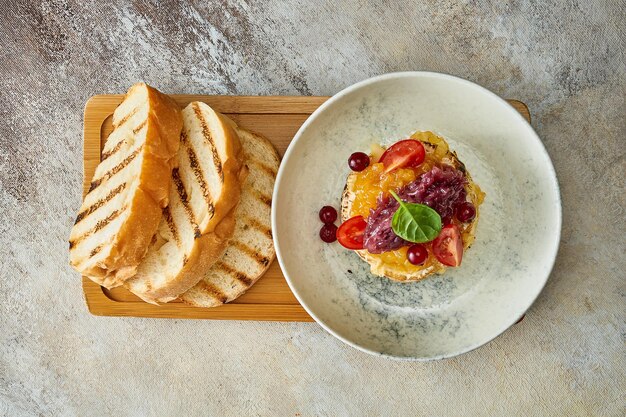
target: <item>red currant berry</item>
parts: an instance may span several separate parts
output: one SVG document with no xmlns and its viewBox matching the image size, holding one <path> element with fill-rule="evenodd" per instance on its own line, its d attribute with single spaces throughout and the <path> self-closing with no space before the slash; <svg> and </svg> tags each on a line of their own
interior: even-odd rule
<svg viewBox="0 0 626 417">
<path fill-rule="evenodd" d="M 336 236 L 337 228 L 338 227 L 331 223 L 330 224 L 326 224 L 322 226 L 319 233 L 320 237 L 324 242 L 329 243 L 335 242 L 337 238 Z"/>
<path fill-rule="evenodd" d="M 350 169 L 357 172 L 362 171 L 369 166 L 370 162 L 369 156 L 362 152 L 355 152 L 349 157 L 348 162 Z"/>
<path fill-rule="evenodd" d="M 407 252 L 407 258 L 411 264 L 416 265 L 423 265 L 428 257 L 428 252 L 426 248 L 422 245 L 417 244 L 410 247 Z"/>
<path fill-rule="evenodd" d="M 463 202 L 456 207 L 455 213 L 458 220 L 462 222 L 469 222 L 474 219 L 476 214 L 476 210 L 474 206 L 471 202 Z"/>
<path fill-rule="evenodd" d="M 319 212 L 319 217 L 322 222 L 326 224 L 333 223 L 334 223 L 337 218 L 337 213 L 336 209 L 331 206 L 324 206 Z"/>
</svg>

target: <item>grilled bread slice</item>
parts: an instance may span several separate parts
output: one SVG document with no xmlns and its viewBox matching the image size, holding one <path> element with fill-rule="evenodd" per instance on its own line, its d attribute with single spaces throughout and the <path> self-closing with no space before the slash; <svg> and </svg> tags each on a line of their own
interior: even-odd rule
<svg viewBox="0 0 626 417">
<path fill-rule="evenodd" d="M 162 208 L 168 205 L 169 178 L 178 148 L 182 122 L 181 110 L 170 98 L 141 82 L 131 87 L 113 115 L 113 129 L 106 142 L 101 158 L 70 235 L 70 264 L 77 270 L 99 284 L 109 288 L 121 285 L 125 280 L 134 275 L 137 267 L 144 255 L 160 221 Z"/>
<path fill-rule="evenodd" d="M 242 187 L 241 199 L 235 214 L 237 221 L 234 234 L 222 258 L 211 267 L 197 284 L 179 297 L 183 302 L 200 307 L 213 307 L 232 301 L 244 293 L 265 273 L 275 256 L 271 230 L 271 200 L 274 184 L 280 161 L 278 154 L 270 142 L 262 136 L 242 129 L 237 130 L 243 148 L 248 172 L 248 176 Z"/>
<path fill-rule="evenodd" d="M 136 275 L 125 283 L 127 288 L 145 301 L 156 304 L 170 301 L 197 283 L 208 269 L 221 257 L 235 226 L 234 212 L 240 198 L 240 183 L 245 172 L 242 153 L 239 139 L 233 127 L 234 123 L 202 102 L 192 102 L 183 111 L 183 130 L 177 159 L 178 167 L 171 172 L 170 205 L 163 210 L 163 215 L 156 234 L 143 261 L 139 266 Z"/>
<path fill-rule="evenodd" d="M 479 207 L 484 197 L 484 193 L 473 181 L 465 166 L 458 158 L 456 152 L 450 151 L 447 143 L 444 139 L 429 132 L 418 132 L 412 136 L 416 139 L 430 138 L 429 140 L 437 139 L 433 143 L 421 140 L 427 153 L 444 155 L 440 158 L 440 163 L 451 166 L 464 172 L 467 182 L 465 186 L 468 201 L 472 202 L 476 210 L 475 218 L 469 223 L 463 224 L 461 228 L 464 249 L 468 249 L 474 241 L 476 228 L 479 216 Z M 411 267 L 412 272 L 406 272 L 392 265 L 383 262 L 379 255 L 372 254 L 365 250 L 356 250 L 357 254 L 370 265 L 371 272 L 375 275 L 382 276 L 398 281 L 408 282 L 421 280 L 433 274 L 441 274 L 448 268 L 434 258 L 432 263 L 427 263 L 422 266 Z M 341 203 L 341 217 L 343 222 L 351 217 L 352 207 L 357 190 L 355 186 L 356 173 L 352 173 L 348 176 Z"/>
</svg>

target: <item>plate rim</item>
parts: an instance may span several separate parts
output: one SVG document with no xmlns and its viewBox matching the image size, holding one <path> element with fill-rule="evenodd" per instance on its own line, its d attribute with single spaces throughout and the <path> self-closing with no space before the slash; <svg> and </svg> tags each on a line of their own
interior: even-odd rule
<svg viewBox="0 0 626 417">
<path fill-rule="evenodd" d="M 379 352 L 359 345 L 337 333 L 314 313 L 297 291 L 285 266 L 282 253 L 278 239 L 276 207 L 273 203 L 271 211 L 271 225 L 273 232 L 273 240 L 277 259 L 289 287 L 298 301 L 310 316 L 326 331 L 344 343 L 362 352 L 375 356 L 401 361 L 411 361 L 426 362 L 451 358 L 473 351 L 491 342 L 509 329 L 529 310 L 543 290 L 552 272 L 558 256 L 562 231 L 562 201 L 560 188 L 554 165 L 544 144 L 530 123 L 514 108 L 507 101 L 483 86 L 468 80 L 450 74 L 427 71 L 402 71 L 383 74 L 368 78 L 353 84 L 339 91 L 326 101 L 309 116 L 297 131 L 284 154 L 278 171 L 272 196 L 272 202 L 278 201 L 281 185 L 285 171 L 286 163 L 303 133 L 318 116 L 330 106 L 352 92 L 365 86 L 390 79 L 410 78 L 415 77 L 421 78 L 426 77 L 438 78 L 460 83 L 476 89 L 503 104 L 513 113 L 515 118 L 527 125 L 532 135 L 532 140 L 537 142 L 547 162 L 546 166 L 555 190 L 557 207 L 556 214 L 557 226 L 551 246 L 549 266 L 542 283 L 538 286 L 537 290 L 529 299 L 529 303 L 518 316 L 485 341 L 481 341 L 457 352 L 426 357 L 408 356 L 400 356 Z"/>
</svg>

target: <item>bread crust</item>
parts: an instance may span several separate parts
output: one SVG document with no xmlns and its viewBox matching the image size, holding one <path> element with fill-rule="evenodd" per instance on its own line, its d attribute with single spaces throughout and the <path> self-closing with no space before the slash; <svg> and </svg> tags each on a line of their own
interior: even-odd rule
<svg viewBox="0 0 626 417">
<path fill-rule="evenodd" d="M 180 108 L 170 97 L 143 83 L 138 83 L 131 87 L 124 98 L 128 97 L 137 88 L 147 88 L 148 109 L 146 138 L 142 152 L 142 162 L 136 191 L 128 208 L 128 215 L 112 242 L 109 255 L 96 263 L 86 268 L 80 268 L 81 260 L 70 259 L 72 266 L 95 282 L 108 288 L 118 287 L 135 274 L 137 267 L 145 255 L 151 240 L 159 224 L 162 209 L 168 204 L 169 184 L 169 177 L 179 145 L 180 134 L 182 127 L 182 117 Z"/>
</svg>

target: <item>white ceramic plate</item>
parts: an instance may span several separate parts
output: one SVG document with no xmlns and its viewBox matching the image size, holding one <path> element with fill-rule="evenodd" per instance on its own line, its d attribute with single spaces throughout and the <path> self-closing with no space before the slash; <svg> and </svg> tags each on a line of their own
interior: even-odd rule
<svg viewBox="0 0 626 417">
<path fill-rule="evenodd" d="M 369 353 L 397 358 L 423 360 L 447 358 L 467 352 L 490 341 L 515 323 L 531 305 L 546 283 L 557 254 L 561 227 L 561 208 L 558 185 L 551 161 L 540 139 L 519 113 L 503 100 L 480 86 L 452 76 L 425 72 L 404 72 L 384 75 L 360 82 L 338 93 L 313 113 L 300 129 L 291 143 L 280 166 L 273 198 L 272 224 L 278 259 L 290 287 L 307 312 L 328 332 L 352 346 Z M 346 159 L 355 151 L 368 151 L 371 143 L 391 144 L 417 130 L 430 130 L 445 137 L 475 180 L 486 193 L 474 245 L 465 254 L 461 268 L 449 268 L 445 274 L 414 283 L 400 283 L 371 275 L 368 266 L 356 254 L 336 244 L 324 244 L 318 235 L 321 224 L 317 213 L 322 206 L 329 204 L 339 208 L 341 196 L 349 170 Z"/>
</svg>

